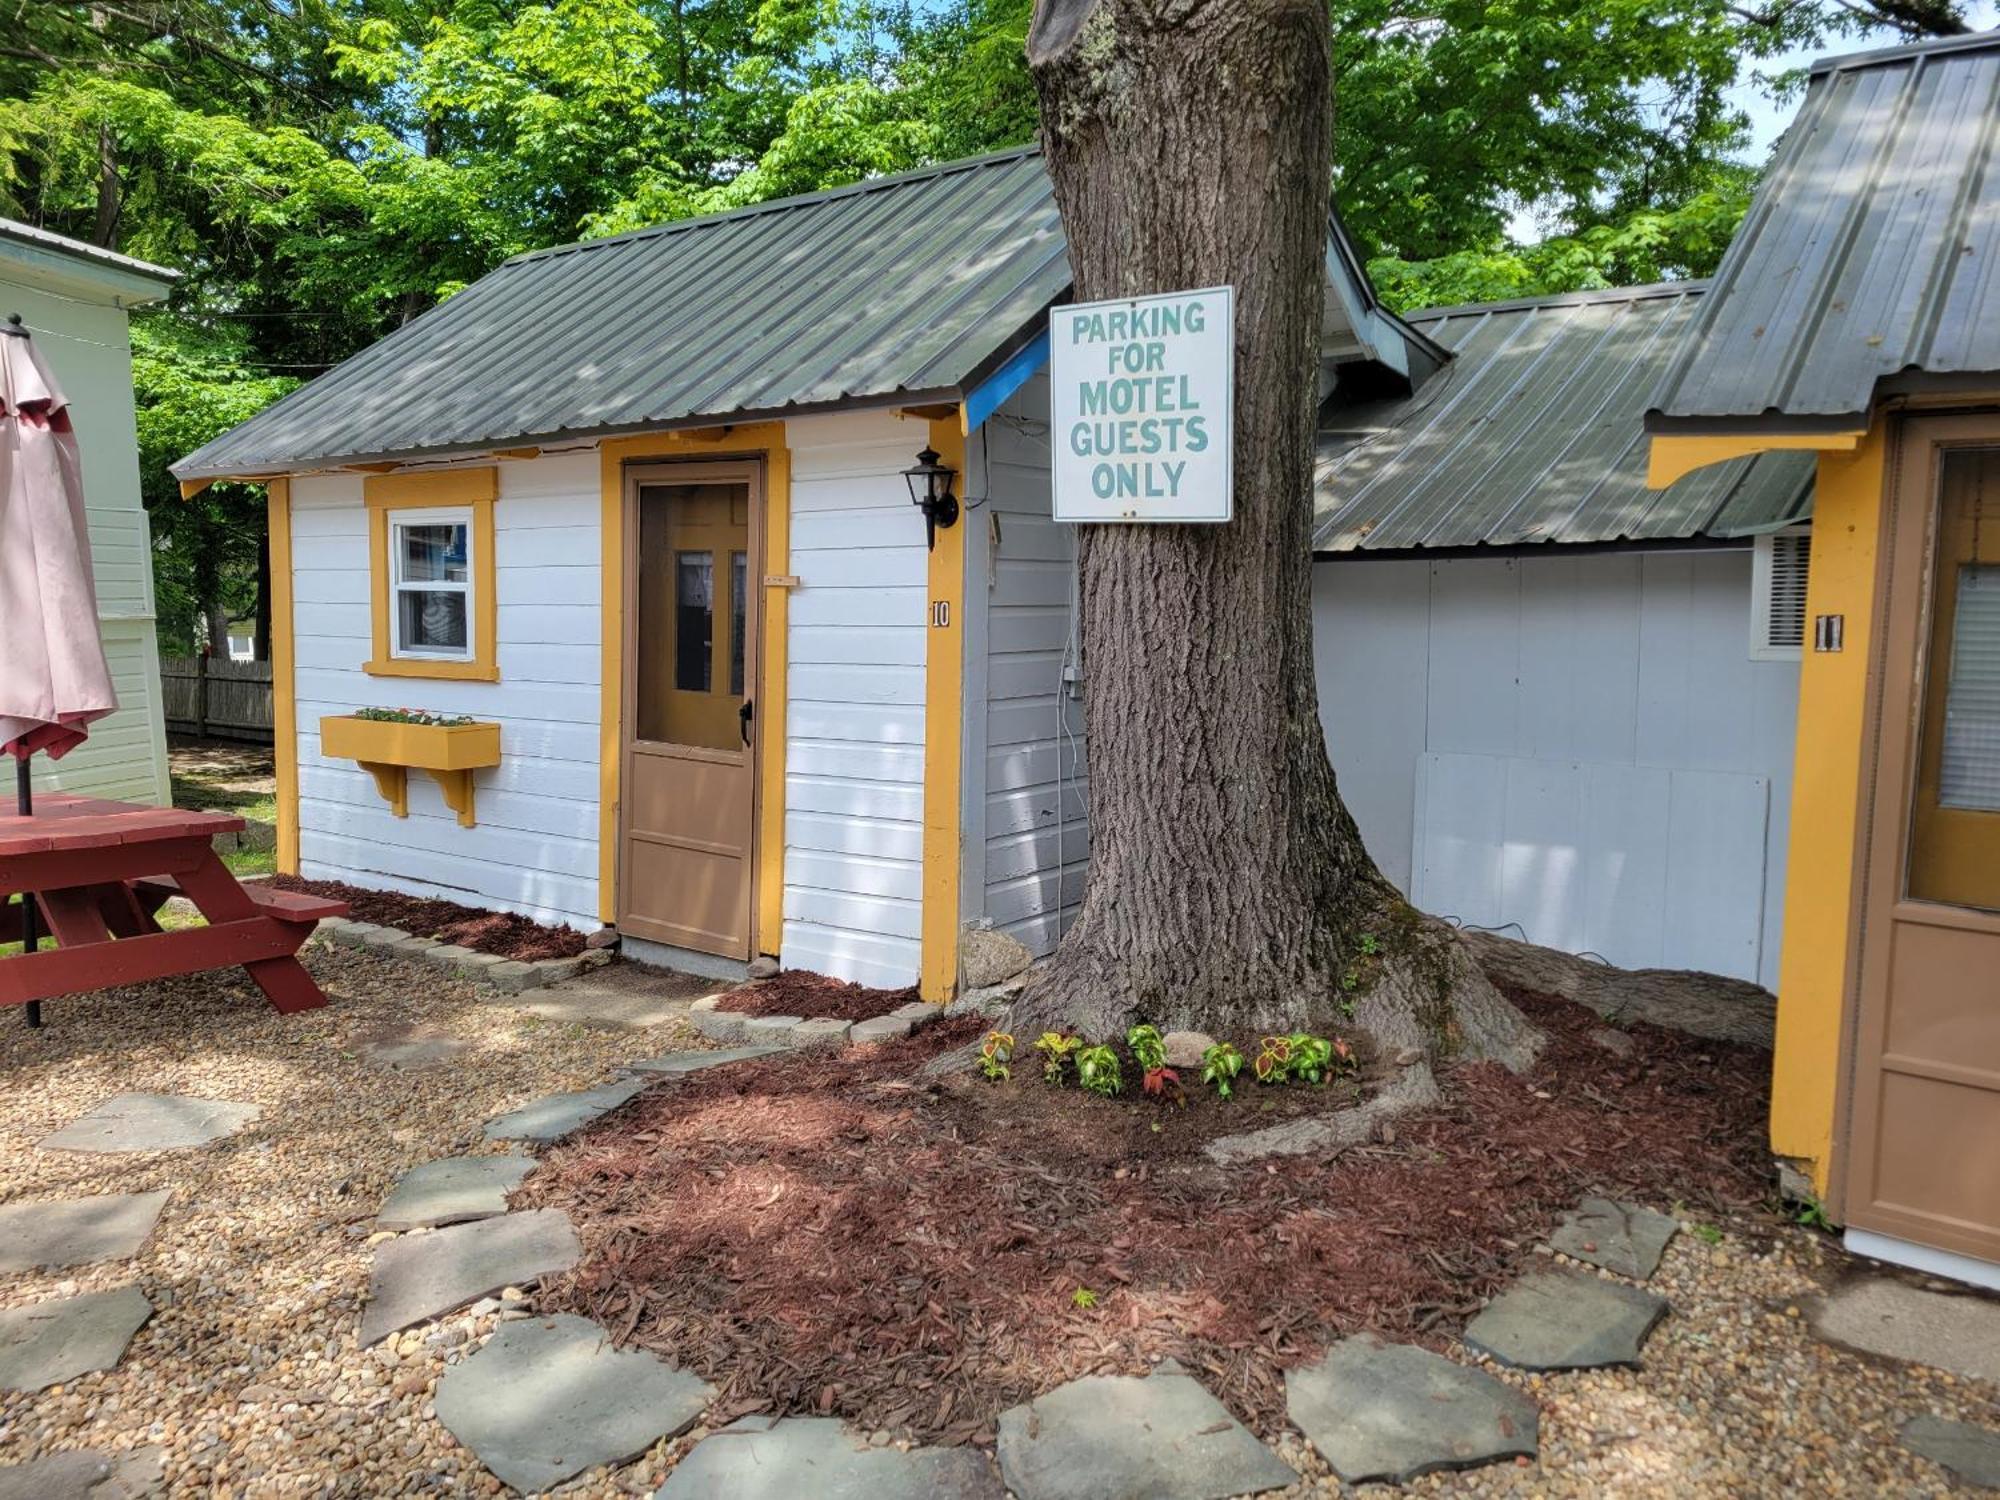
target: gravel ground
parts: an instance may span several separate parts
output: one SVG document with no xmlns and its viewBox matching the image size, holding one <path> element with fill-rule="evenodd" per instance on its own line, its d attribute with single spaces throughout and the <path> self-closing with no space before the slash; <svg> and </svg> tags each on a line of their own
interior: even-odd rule
<svg viewBox="0 0 2000 1500">
<path fill-rule="evenodd" d="M 317 945 L 307 959 L 335 1003 L 291 1019 L 272 1014 L 246 980 L 214 975 L 52 1003 L 40 1034 L 0 1014 L 0 1172 L 4 1201 L 173 1188 L 152 1243 L 133 1261 L 46 1275 L 0 1277 L 0 1307 L 136 1281 L 159 1309 L 116 1369 L 32 1396 L 0 1395 L 0 1465 L 70 1448 L 163 1447 L 169 1493 L 210 1496 L 493 1494 L 501 1489 L 436 1422 L 430 1396 L 438 1375 L 523 1304 L 516 1295 L 360 1352 L 354 1336 L 369 1266 L 368 1221 L 402 1170 L 442 1155 L 478 1151 L 484 1119 L 542 1093 L 599 1083 L 613 1065 L 697 1042 L 674 1020 L 640 1028 L 553 1023 L 409 963 Z M 1416 1493 L 1535 1495 L 1925 1495 L 1950 1493 L 1947 1475 L 1895 1443 L 1900 1423 L 1923 1412 L 1992 1424 L 2000 1415 L 2000 1392 L 1988 1385 L 1845 1353 L 1816 1341 L 1807 1330 L 1806 1301 L 1832 1284 L 1850 1263 L 1824 1235 L 1749 1221 L 1714 1245 L 1689 1232 L 1676 1238 L 1651 1286 L 1675 1306 L 1646 1349 L 1646 1369 L 1533 1378 L 1501 1370 L 1542 1402 L 1542 1463 L 1425 1477 Z M 204 1150 L 121 1157 L 35 1152 L 31 1143 L 116 1092 L 174 1092 L 261 1104 L 264 1116 L 243 1133 Z M 418 1025 L 472 1044 L 451 1063 L 407 1074 L 365 1062 L 353 1043 L 395 1025 Z M 582 1498 L 650 1493 L 703 1428 L 617 1471 L 592 1471 L 562 1492 Z M 1296 1437 L 1265 1433 L 1309 1479 L 1294 1494 L 1327 1495 L 1338 1488 Z"/>
</svg>

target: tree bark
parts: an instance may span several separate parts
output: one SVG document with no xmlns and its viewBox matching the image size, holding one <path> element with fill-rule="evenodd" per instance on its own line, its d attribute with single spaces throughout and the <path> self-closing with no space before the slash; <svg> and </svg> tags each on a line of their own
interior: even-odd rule
<svg viewBox="0 0 2000 1500">
<path fill-rule="evenodd" d="M 1027 48 L 1079 301 L 1227 284 L 1236 287 L 1235 519 L 1227 525 L 1082 526 L 1078 534 L 1091 860 L 1081 914 L 1016 1008 L 1016 1028 L 1062 1023 L 1103 1038 L 1140 1019 L 1239 1039 L 1281 1029 L 1337 1025 L 1344 1001 L 1384 1049 L 1430 1057 L 1449 1050 L 1526 1065 L 1540 1037 L 1477 971 L 1448 930 L 1415 915 L 1376 870 L 1337 791 L 1318 715 L 1311 635 L 1311 481 L 1330 184 L 1330 41 L 1325 0 L 1039 0 Z"/>
</svg>

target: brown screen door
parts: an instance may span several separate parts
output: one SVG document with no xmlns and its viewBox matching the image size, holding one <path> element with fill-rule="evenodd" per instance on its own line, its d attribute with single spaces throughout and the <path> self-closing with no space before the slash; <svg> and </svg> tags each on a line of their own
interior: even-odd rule
<svg viewBox="0 0 2000 1500">
<path fill-rule="evenodd" d="M 758 664 L 760 472 L 755 464 L 650 465 L 627 473 L 627 633 L 618 926 L 635 936 L 733 958 L 752 954 L 756 767 L 753 696 Z"/>
<path fill-rule="evenodd" d="M 2000 1038 L 2000 417 L 1910 420 L 1899 452 L 1889 522 L 1890 563 L 1881 638 L 1879 740 L 1865 844 L 1860 981 L 1846 1178 L 1848 1223 L 1949 1251 L 2000 1261 Z"/>
</svg>

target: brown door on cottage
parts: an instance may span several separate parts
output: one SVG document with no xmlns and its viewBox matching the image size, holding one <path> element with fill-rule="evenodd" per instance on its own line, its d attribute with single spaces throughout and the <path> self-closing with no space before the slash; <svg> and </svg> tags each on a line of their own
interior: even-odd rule
<svg viewBox="0 0 2000 1500">
<path fill-rule="evenodd" d="M 627 631 L 618 926 L 636 937 L 732 958 L 751 957 L 757 779 L 754 689 L 758 667 L 757 553 L 762 475 L 754 463 L 638 467 L 627 473 Z"/>
<path fill-rule="evenodd" d="M 2000 419 L 1983 416 L 1912 419 L 1904 426 L 1884 530 L 1890 558 L 1880 638 L 1876 763 L 1866 811 L 1859 996 L 1846 1173 L 1846 1219 L 1856 1227 L 1987 1260 L 2000 1256 L 2000 1015 Z"/>
</svg>

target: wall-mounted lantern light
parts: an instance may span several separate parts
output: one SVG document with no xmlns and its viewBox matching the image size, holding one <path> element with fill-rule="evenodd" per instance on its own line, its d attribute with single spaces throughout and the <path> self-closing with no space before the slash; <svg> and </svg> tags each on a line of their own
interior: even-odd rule
<svg viewBox="0 0 2000 1500">
<path fill-rule="evenodd" d="M 940 463 L 940 455 L 933 449 L 927 447 L 918 454 L 915 467 L 903 471 L 913 502 L 923 514 L 926 526 L 927 547 L 934 550 L 936 529 L 952 527 L 959 517 L 959 503 L 951 490 L 956 471 Z"/>
</svg>

